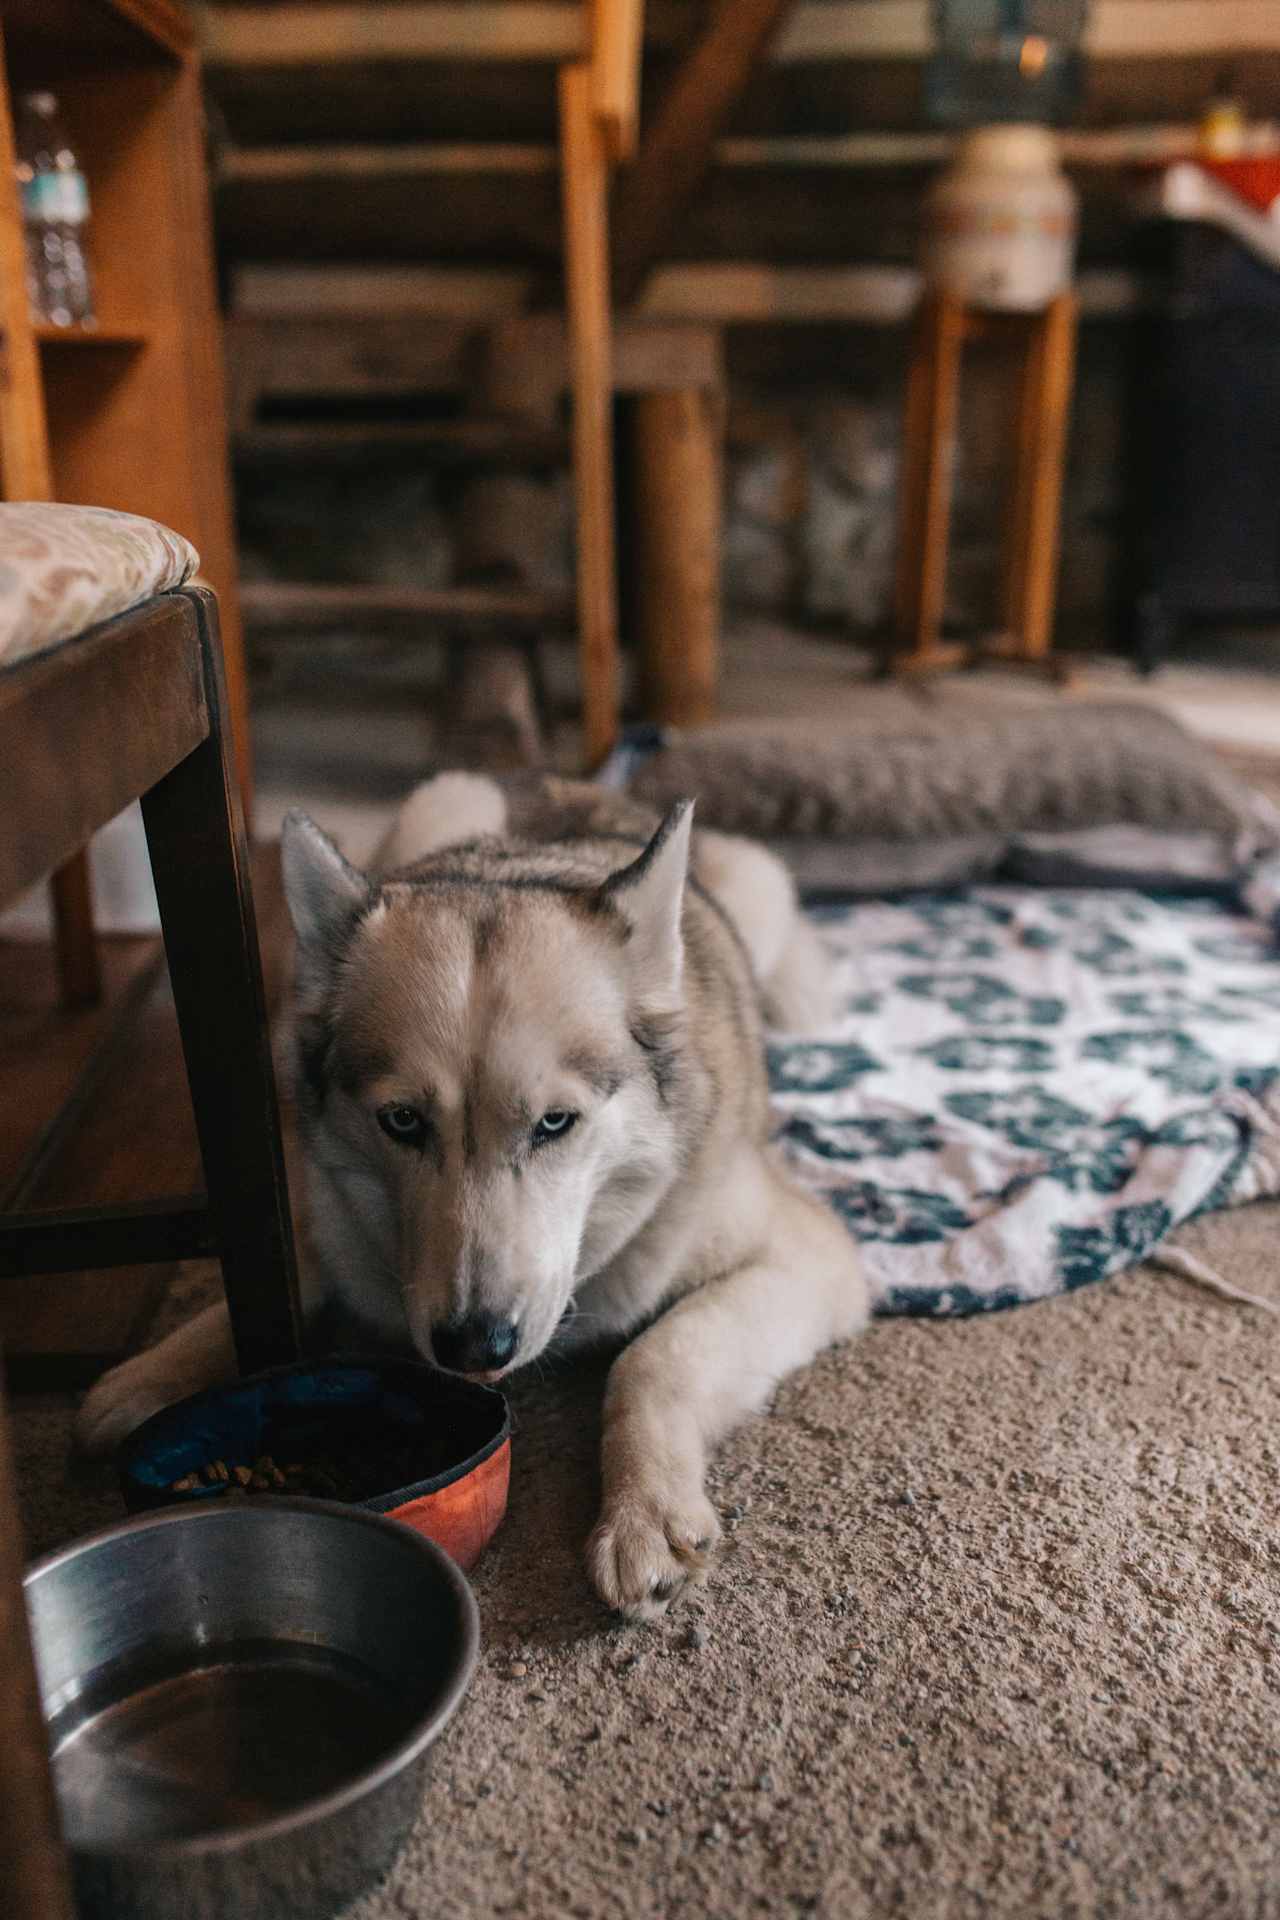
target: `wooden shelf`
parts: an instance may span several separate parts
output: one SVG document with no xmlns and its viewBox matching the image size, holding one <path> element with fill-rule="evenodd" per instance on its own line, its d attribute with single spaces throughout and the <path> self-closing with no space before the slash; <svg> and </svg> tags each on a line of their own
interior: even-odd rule
<svg viewBox="0 0 1280 1920">
<path fill-rule="evenodd" d="M 68 327 L 39 323 L 34 329 L 36 339 L 41 346 L 82 349 L 91 348 L 140 348 L 147 344 L 149 336 L 145 331 L 119 328 L 74 326 Z"/>
<path fill-rule="evenodd" d="M 242 790 L 249 800 L 251 773 L 227 466 L 222 366 L 208 211 L 201 86 L 191 24 L 181 0 L 0 0 L 0 331 L 5 336 L 7 386 L 0 388 L 0 481 L 9 497 L 87 502 L 152 518 L 193 540 L 218 599 Z M 86 327 L 32 324 L 26 296 L 21 215 L 13 179 L 11 101 L 27 87 L 52 87 L 88 182 L 92 213 L 89 243 L 99 325 Z"/>
</svg>

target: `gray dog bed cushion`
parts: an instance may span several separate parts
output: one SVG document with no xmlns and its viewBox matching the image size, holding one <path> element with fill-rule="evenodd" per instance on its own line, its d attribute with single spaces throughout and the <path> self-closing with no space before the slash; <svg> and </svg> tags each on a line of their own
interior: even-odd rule
<svg viewBox="0 0 1280 1920">
<path fill-rule="evenodd" d="M 1138 704 L 1058 701 L 988 720 L 922 717 L 909 728 L 850 730 L 841 738 L 810 742 L 785 733 L 667 736 L 633 746 L 613 771 L 633 798 L 660 809 L 684 794 L 698 798 L 700 824 L 764 838 L 786 854 L 806 886 L 866 894 L 961 884 L 997 876 L 1037 884 L 1209 885 L 1233 882 L 1258 854 L 1280 845 L 1280 815 L 1169 716 Z"/>
</svg>

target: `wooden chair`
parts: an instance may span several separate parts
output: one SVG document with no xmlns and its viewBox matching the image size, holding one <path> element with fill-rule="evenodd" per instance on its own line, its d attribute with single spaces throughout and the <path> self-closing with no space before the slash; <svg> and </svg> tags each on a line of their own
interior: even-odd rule
<svg viewBox="0 0 1280 1920">
<path fill-rule="evenodd" d="M 295 1260 L 244 830 L 226 720 L 227 708 L 215 600 L 207 590 L 184 587 L 158 596 L 82 634 L 0 670 L 0 763 L 5 769 L 5 804 L 0 813 L 0 905 L 8 902 L 63 861 L 132 799 L 141 798 L 208 1193 L 107 1209 L 0 1217 L 0 1275 L 6 1278 L 216 1254 L 220 1258 L 238 1359 L 245 1371 L 287 1359 L 298 1351 Z M 6 1781 L 0 1797 L 0 1885 L 24 1920 L 71 1920 L 72 1911 L 50 1782 L 21 1590 L 22 1557 L 4 1412 L 0 1403 L 0 1739 Z"/>
</svg>

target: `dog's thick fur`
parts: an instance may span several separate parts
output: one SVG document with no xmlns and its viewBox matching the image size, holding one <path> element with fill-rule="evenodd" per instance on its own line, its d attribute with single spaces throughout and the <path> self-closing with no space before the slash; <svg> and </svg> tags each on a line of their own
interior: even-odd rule
<svg viewBox="0 0 1280 1920">
<path fill-rule="evenodd" d="M 379 881 L 354 870 L 306 816 L 290 816 L 283 844 L 286 889 L 298 939 L 295 1088 L 306 1167 L 311 1321 L 351 1338 L 433 1353 L 433 1336 L 480 1317 L 508 1328 L 516 1349 L 489 1378 L 554 1347 L 632 1335 L 611 1370 L 604 1409 L 602 1510 L 587 1551 L 591 1578 L 607 1604 L 639 1617 L 658 1613 L 703 1564 L 719 1530 L 703 1484 L 708 1450 L 791 1370 L 864 1324 L 868 1300 L 847 1231 L 792 1180 L 769 1149 L 762 1009 L 782 1024 L 813 1025 L 826 1012 L 824 960 L 783 868 L 761 848 L 714 834 L 696 835 L 689 885 L 691 807 L 677 806 L 660 825 L 600 790 L 544 780 L 502 787 L 469 775 L 444 775 L 412 794 L 381 853 Z M 80 1435 L 88 1447 L 108 1447 L 157 1406 L 233 1371 L 226 1309 L 218 1308 L 101 1380 L 82 1408 Z M 388 1115 L 416 1127 L 411 1141 L 388 1136 Z"/>
</svg>

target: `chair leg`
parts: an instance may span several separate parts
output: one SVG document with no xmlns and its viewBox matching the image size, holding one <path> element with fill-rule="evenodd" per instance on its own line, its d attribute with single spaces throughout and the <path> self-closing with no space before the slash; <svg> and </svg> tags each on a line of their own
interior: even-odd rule
<svg viewBox="0 0 1280 1920">
<path fill-rule="evenodd" d="M 143 813 L 202 1155 L 213 1229 L 217 1240 L 238 1360 L 245 1372 L 297 1356 L 299 1326 L 296 1264 L 244 828 L 231 753 L 214 601 L 201 590 L 187 593 L 200 624 L 211 732 L 207 740 L 143 796 Z"/>
<path fill-rule="evenodd" d="M 99 954 L 93 924 L 91 881 L 86 850 L 82 849 L 53 874 L 51 884 L 57 966 L 62 1006 L 71 1009 L 100 1004 L 103 995 Z"/>
<path fill-rule="evenodd" d="M 4 1785 L 0 1797 L 0 1887 L 5 1888 L 5 1911 L 28 1920 L 73 1920 L 73 1905 L 49 1768 L 47 1735 L 40 1706 L 22 1585 L 22 1553 L 12 1456 L 3 1390 L 0 1385 L 0 1750 L 4 1757 Z"/>
</svg>

